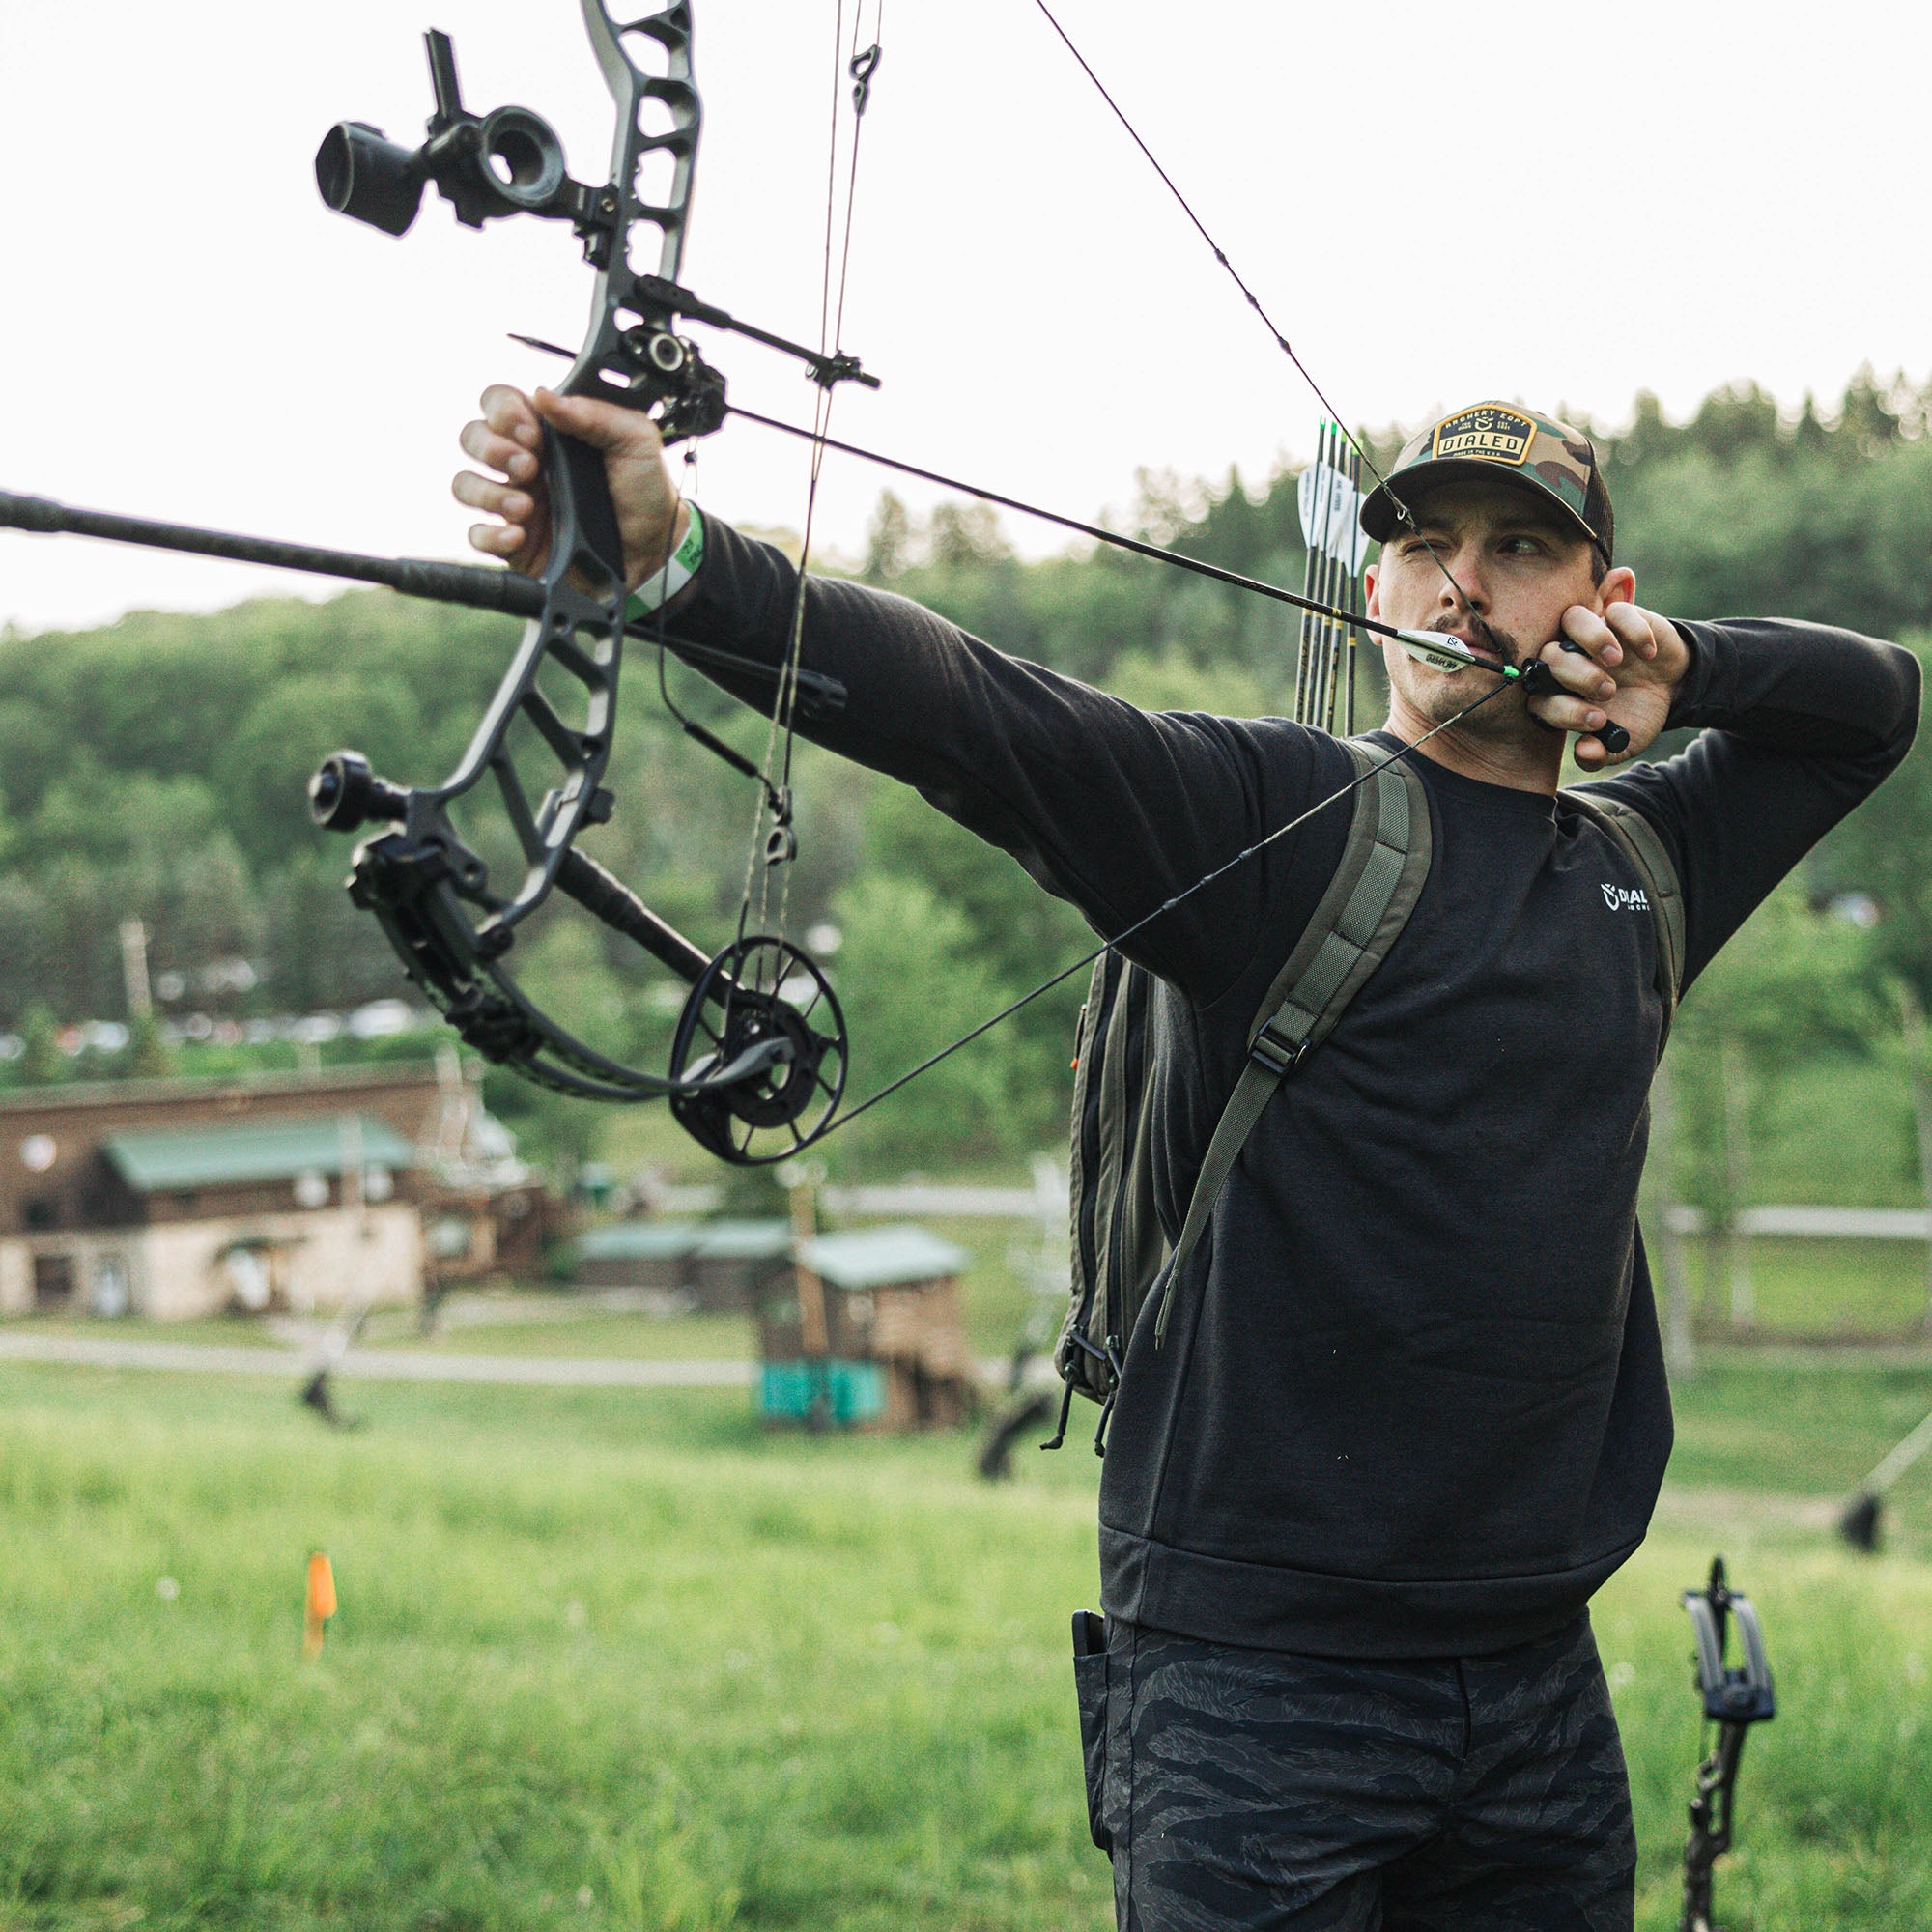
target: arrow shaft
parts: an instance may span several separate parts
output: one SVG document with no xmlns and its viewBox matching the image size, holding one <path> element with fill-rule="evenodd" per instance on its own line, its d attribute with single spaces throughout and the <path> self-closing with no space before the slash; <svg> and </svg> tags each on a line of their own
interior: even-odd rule
<svg viewBox="0 0 1932 1932">
<path fill-rule="evenodd" d="M 1886 1456 L 1861 1487 L 1865 1493 L 1882 1493 L 1932 1447 L 1932 1413 L 1928 1415 Z"/>
</svg>

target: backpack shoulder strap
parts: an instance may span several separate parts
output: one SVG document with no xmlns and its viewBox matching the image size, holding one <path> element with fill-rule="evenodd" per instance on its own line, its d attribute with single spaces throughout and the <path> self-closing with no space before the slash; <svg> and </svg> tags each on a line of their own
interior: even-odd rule
<svg viewBox="0 0 1932 1932">
<path fill-rule="evenodd" d="M 1561 794 L 1610 837 L 1643 882 L 1657 935 L 1659 990 L 1662 1008 L 1662 1025 L 1659 1044 L 1660 1057 L 1670 1030 L 1682 983 L 1684 966 L 1685 925 L 1683 898 L 1677 872 L 1660 835 L 1640 810 L 1627 803 L 1593 793 L 1583 787 L 1569 787 Z"/>
<path fill-rule="evenodd" d="M 1184 1267 L 1202 1237 L 1219 1193 L 1253 1126 L 1290 1069 L 1329 1033 L 1355 993 L 1384 958 L 1411 914 L 1429 870 L 1432 834 L 1423 781 L 1398 756 L 1356 787 L 1350 827 L 1336 872 L 1303 933 L 1262 1002 L 1250 1034 L 1249 1059 L 1217 1124 L 1195 1183 L 1180 1236 L 1166 1272 L 1155 1336 L 1164 1335 L 1169 1300 L 1166 1290 Z M 1344 746 L 1360 778 L 1386 755 L 1357 740 L 1347 740 Z"/>
</svg>

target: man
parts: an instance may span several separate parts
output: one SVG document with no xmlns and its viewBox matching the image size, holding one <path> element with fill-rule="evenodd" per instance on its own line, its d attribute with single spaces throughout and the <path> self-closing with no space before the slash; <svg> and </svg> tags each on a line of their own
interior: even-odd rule
<svg viewBox="0 0 1932 1932">
<path fill-rule="evenodd" d="M 1138 1932 L 1303 1927 L 1606 1932 L 1632 1924 L 1634 1850 L 1624 1765 L 1585 1605 L 1642 1539 L 1671 1444 L 1668 1399 L 1634 1206 L 1662 1017 L 1653 919 L 1621 850 L 1556 788 L 1567 732 L 1587 770 L 1612 762 L 1596 731 L 1614 721 L 1639 754 L 1668 726 L 1704 726 L 1686 752 L 1603 781 L 1656 830 L 1683 886 L 1686 984 L 1803 854 L 1898 763 L 1916 727 L 1918 663 L 1898 647 L 1795 622 L 1673 623 L 1634 604 L 1634 573 L 1615 564 L 1612 509 L 1588 439 L 1530 412 L 1479 404 L 1415 438 L 1362 512 L 1383 554 L 1369 575 L 1370 611 L 1400 626 L 1451 632 L 1481 658 L 1548 664 L 1555 693 L 1504 692 L 1408 754 L 1428 794 L 1434 855 L 1423 894 L 1391 952 L 1263 1113 L 1216 1202 L 1209 1236 L 1177 1283 L 1164 1342 L 1143 1318 L 1127 1348 L 1101 1488 L 1106 1739 L 1093 1798 L 1112 1842 L 1120 1923 Z M 811 583 L 803 660 L 844 680 L 850 701 L 823 743 L 909 782 L 1114 934 L 1348 782 L 1345 748 L 1293 723 L 1151 714 L 990 648 L 908 602 L 840 582 Z M 1334 874 L 1350 817 L 1346 804 L 1313 817 L 1139 933 L 1126 949 L 1163 982 L 1155 1094 L 1154 1192 L 1172 1242 L 1262 999 Z M 649 426 L 618 408 L 493 388 L 463 445 L 490 473 L 459 476 L 458 498 L 497 519 L 471 531 L 475 547 L 532 569 L 544 551 L 538 417 L 605 448 L 634 585 L 652 576 L 686 527 Z M 680 635 L 776 661 L 787 646 L 795 578 L 782 556 L 710 519 L 675 620 Z M 1413 744 L 1496 684 L 1489 668 L 1433 669 L 1392 648 L 1386 751 Z"/>
</svg>

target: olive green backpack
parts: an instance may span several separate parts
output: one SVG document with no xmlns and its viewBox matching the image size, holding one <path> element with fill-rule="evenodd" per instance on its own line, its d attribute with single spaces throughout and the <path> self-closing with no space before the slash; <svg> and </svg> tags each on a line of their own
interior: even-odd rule
<svg viewBox="0 0 1932 1932">
<path fill-rule="evenodd" d="M 1071 1253 L 1069 1303 L 1054 1360 L 1065 1386 L 1058 1434 L 1045 1447 L 1060 1447 L 1075 1392 L 1103 1405 L 1094 1446 L 1101 1453 L 1126 1345 L 1149 1296 L 1157 1295 L 1156 1343 L 1165 1332 L 1171 1286 L 1192 1258 L 1247 1136 L 1284 1079 L 1331 1031 L 1346 1008 L 1393 947 L 1421 894 L 1431 860 L 1430 816 L 1423 782 L 1406 758 L 1376 764 L 1384 754 L 1360 740 L 1346 740 L 1358 778 L 1350 831 L 1334 876 L 1298 942 L 1264 998 L 1249 1033 L 1249 1059 L 1214 1130 L 1195 1183 L 1179 1237 L 1171 1254 L 1153 1207 L 1151 1107 L 1156 1026 L 1153 975 L 1110 950 L 1095 964 L 1077 1030 L 1069 1171 Z M 1614 840 L 1641 881 L 1658 934 L 1659 985 L 1667 1037 L 1683 969 L 1683 906 L 1675 869 L 1655 829 L 1634 809 L 1577 788 L 1563 792 Z"/>
</svg>

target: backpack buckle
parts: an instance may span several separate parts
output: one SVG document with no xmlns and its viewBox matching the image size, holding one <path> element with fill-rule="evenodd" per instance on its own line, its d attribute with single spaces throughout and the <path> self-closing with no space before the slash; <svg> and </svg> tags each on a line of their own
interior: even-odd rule
<svg viewBox="0 0 1932 1932">
<path fill-rule="evenodd" d="M 1289 1040 L 1272 1033 L 1274 1021 L 1270 1019 L 1258 1033 L 1249 1049 L 1251 1060 L 1278 1077 L 1285 1074 L 1296 1065 L 1306 1050 L 1308 1040 Z"/>
</svg>

